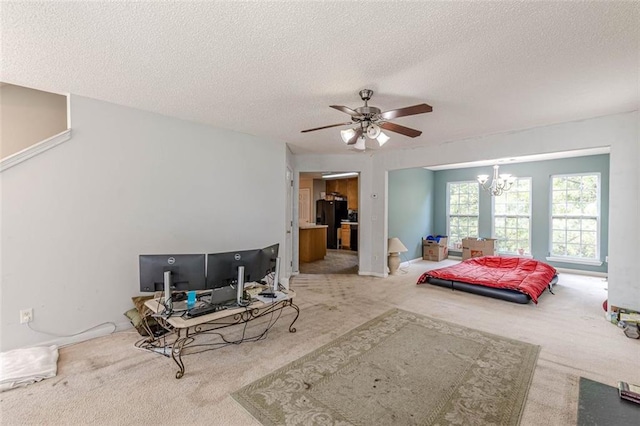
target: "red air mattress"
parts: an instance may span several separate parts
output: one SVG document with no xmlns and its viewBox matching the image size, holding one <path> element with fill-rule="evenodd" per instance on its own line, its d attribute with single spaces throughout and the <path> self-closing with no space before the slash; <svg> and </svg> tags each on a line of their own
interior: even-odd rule
<svg viewBox="0 0 640 426">
<path fill-rule="evenodd" d="M 419 278 L 418 284 L 427 282 L 430 277 L 446 280 L 474 284 L 488 287 L 514 290 L 526 294 L 536 303 L 539 295 L 543 293 L 556 274 L 556 269 L 545 263 L 532 259 L 517 257 L 485 256 L 465 260 L 458 264 L 448 267 L 428 271 Z"/>
</svg>

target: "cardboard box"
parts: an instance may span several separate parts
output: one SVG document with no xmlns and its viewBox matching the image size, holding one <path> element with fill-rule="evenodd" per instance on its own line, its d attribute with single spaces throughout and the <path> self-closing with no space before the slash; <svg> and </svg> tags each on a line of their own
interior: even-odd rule
<svg viewBox="0 0 640 426">
<path fill-rule="evenodd" d="M 438 239 L 440 240 L 436 243 L 436 241 L 428 239 L 422 238 L 422 242 L 423 246 L 427 244 L 434 243 L 441 246 L 446 247 L 448 246 L 448 237 L 444 236 L 442 236 Z"/>
<path fill-rule="evenodd" d="M 496 249 L 497 239 L 485 238 L 481 239 L 473 238 L 464 238 L 462 241 L 462 261 L 471 258 L 485 256 L 491 256 L 495 254 Z"/>
<path fill-rule="evenodd" d="M 441 237 L 439 241 L 430 240 L 422 239 L 423 255 L 423 260 L 436 261 L 441 261 L 448 257 L 447 237 Z"/>
</svg>

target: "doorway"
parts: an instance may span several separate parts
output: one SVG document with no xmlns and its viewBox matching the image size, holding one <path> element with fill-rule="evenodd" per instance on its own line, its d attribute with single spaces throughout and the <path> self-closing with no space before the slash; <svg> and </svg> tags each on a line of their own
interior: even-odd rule
<svg viewBox="0 0 640 426">
<path fill-rule="evenodd" d="M 300 176 L 299 185 L 299 262 L 299 272 L 307 274 L 358 274 L 358 212 L 359 172 L 327 173 L 302 172 Z"/>
</svg>

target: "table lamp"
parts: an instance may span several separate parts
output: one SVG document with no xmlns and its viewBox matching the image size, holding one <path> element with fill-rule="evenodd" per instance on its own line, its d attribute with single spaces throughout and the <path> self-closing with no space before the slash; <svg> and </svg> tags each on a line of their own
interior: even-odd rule
<svg viewBox="0 0 640 426">
<path fill-rule="evenodd" d="M 408 250 L 400 240 L 399 238 L 393 237 L 388 240 L 388 251 L 389 255 L 388 260 L 388 265 L 390 274 L 395 274 L 399 267 L 400 263 L 400 259 L 399 254 L 402 252 L 407 252 Z"/>
</svg>

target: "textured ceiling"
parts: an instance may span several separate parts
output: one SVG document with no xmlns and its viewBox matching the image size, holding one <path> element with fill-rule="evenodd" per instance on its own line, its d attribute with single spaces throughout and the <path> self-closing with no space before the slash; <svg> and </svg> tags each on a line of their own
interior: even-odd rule
<svg viewBox="0 0 640 426">
<path fill-rule="evenodd" d="M 436 144 L 459 139 L 639 109 L 640 2 L 629 2 L 266 2 L 137 3 L 89 2 L 1 2 L 1 81 L 40 89 L 81 95 L 289 143 L 294 153 L 345 153 L 337 128 L 302 134 L 299 130 L 348 121 L 349 116 L 328 107 L 335 103 L 353 108 L 363 105 L 357 92 L 364 87 L 376 91 L 369 104 L 387 110 L 425 102 L 433 106 L 433 113 L 395 119 L 396 123 L 424 131 L 414 139 L 392 133 L 384 150 Z"/>
</svg>

